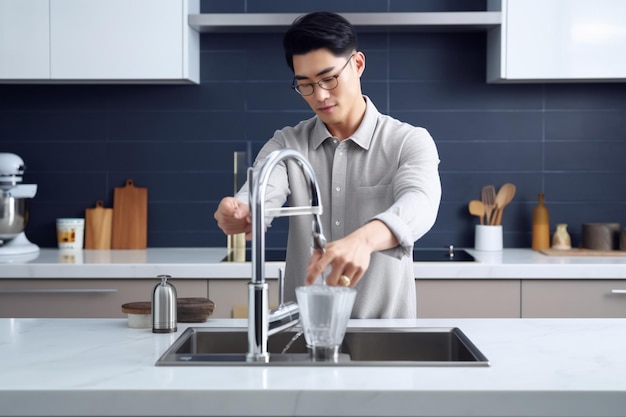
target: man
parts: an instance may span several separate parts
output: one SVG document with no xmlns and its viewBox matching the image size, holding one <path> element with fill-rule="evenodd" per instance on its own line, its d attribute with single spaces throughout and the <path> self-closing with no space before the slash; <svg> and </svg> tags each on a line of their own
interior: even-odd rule
<svg viewBox="0 0 626 417">
<path fill-rule="evenodd" d="M 433 140 L 425 129 L 414 127 L 379 113 L 370 99 L 362 94 L 360 78 L 365 70 L 365 55 L 358 50 L 356 34 L 351 24 L 340 15 L 326 12 L 315 12 L 296 19 L 283 38 L 287 62 L 294 73 L 292 88 L 299 93 L 315 113 L 315 117 L 277 131 L 259 152 L 255 164 L 276 149 L 291 148 L 302 153 L 310 162 L 318 179 L 323 209 L 322 221 L 325 235 L 328 241 L 325 252 L 315 251 L 311 254 L 311 219 L 305 216 L 290 217 L 286 265 L 285 298 L 295 300 L 295 287 L 312 283 L 329 267 L 330 271 L 325 278 L 328 285 L 350 285 L 358 290 L 352 318 L 412 318 L 416 316 L 416 302 L 412 255 L 413 243 L 427 232 L 435 222 L 441 196 L 441 187 L 438 171 L 439 157 Z M 286 164 L 272 173 L 266 199 L 266 207 L 281 207 L 289 197 L 290 205 L 302 205 L 309 193 L 308 188 L 295 184 L 296 168 Z M 251 233 L 247 184 L 234 197 L 225 197 L 214 214 L 219 226 L 226 234 Z"/>
</svg>

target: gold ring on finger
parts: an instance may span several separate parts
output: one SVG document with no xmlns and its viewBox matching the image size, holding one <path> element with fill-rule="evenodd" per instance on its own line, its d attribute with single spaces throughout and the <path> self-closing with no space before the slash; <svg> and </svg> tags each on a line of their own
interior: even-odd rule
<svg viewBox="0 0 626 417">
<path fill-rule="evenodd" d="M 348 276 L 344 275 L 341 275 L 340 280 L 340 282 L 342 285 L 347 287 L 348 286 L 351 284 L 351 280 Z"/>
</svg>

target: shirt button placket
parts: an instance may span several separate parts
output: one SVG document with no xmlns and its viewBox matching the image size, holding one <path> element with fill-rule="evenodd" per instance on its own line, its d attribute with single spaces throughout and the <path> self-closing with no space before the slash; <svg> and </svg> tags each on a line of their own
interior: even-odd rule
<svg viewBox="0 0 626 417">
<path fill-rule="evenodd" d="M 347 142 L 343 141 L 338 143 L 335 150 L 332 171 L 332 179 L 333 189 L 331 205 L 331 214 L 333 221 L 332 233 L 331 238 L 335 240 L 345 236 L 345 218 L 346 200 L 345 187 L 347 168 L 347 158 L 345 158 Z"/>
</svg>

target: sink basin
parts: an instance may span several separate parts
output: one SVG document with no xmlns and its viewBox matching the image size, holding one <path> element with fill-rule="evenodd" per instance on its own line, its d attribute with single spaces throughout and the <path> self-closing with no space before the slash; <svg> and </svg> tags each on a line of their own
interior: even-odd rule
<svg viewBox="0 0 626 417">
<path fill-rule="evenodd" d="M 270 355 L 270 363 L 246 362 L 247 342 L 247 329 L 235 329 L 196 327 L 187 328 L 157 362 L 157 366 L 297 366 L 489 366 L 488 360 L 465 335 L 459 328 L 347 328 L 338 362 L 316 362 L 311 360 L 303 335 L 297 337 L 289 349 L 283 352 L 288 343 L 298 334 L 297 329 L 276 334 L 269 337 L 268 348 Z"/>
</svg>

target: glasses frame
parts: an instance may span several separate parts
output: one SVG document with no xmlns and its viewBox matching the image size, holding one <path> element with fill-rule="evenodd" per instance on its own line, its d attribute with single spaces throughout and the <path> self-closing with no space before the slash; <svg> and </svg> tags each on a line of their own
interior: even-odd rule
<svg viewBox="0 0 626 417">
<path fill-rule="evenodd" d="M 355 51 L 348 59 L 342 68 L 335 74 L 331 76 L 325 77 L 320 80 L 316 82 L 310 83 L 298 84 L 294 76 L 292 83 L 291 88 L 295 90 L 298 94 L 304 97 L 311 96 L 314 92 L 316 86 L 328 91 L 333 90 L 337 88 L 339 83 L 338 78 L 354 57 L 356 53 Z M 311 86 L 311 92 L 308 94 L 303 94 L 300 90 L 301 86 Z M 335 85 L 329 88 L 323 85 L 329 83 L 334 78 Z"/>
</svg>

